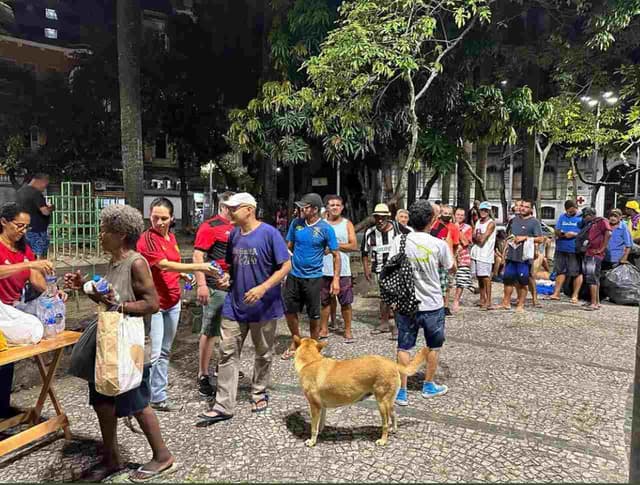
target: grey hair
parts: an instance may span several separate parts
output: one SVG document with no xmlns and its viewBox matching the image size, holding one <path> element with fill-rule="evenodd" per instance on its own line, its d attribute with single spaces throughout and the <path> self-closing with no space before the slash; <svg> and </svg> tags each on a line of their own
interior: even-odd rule
<svg viewBox="0 0 640 485">
<path fill-rule="evenodd" d="M 139 238 L 145 228 L 142 214 L 135 208 L 127 205 L 113 204 L 104 208 L 100 214 L 100 225 L 110 232 L 122 234 L 126 236 L 125 241 L 129 249 L 134 249 Z"/>
<path fill-rule="evenodd" d="M 398 209 L 396 213 L 396 215 L 403 214 L 409 215 L 409 211 L 406 209 Z"/>
</svg>

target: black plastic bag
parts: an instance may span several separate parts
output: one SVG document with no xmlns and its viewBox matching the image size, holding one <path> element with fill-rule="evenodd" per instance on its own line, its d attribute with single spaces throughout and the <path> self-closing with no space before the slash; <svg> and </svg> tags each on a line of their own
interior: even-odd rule
<svg viewBox="0 0 640 485">
<path fill-rule="evenodd" d="M 96 339 L 97 331 L 97 317 L 86 327 L 81 336 L 74 346 L 72 351 L 69 372 L 70 374 L 83 379 L 89 382 L 95 382 Z"/>
<path fill-rule="evenodd" d="M 605 273 L 602 282 L 602 287 L 607 296 L 613 303 L 625 305 L 638 305 L 640 301 L 640 271 L 634 266 L 630 264 L 621 264 Z"/>
</svg>

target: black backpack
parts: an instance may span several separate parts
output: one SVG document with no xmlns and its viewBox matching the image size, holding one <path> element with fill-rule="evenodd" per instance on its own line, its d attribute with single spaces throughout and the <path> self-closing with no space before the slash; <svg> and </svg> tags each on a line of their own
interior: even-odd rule
<svg viewBox="0 0 640 485">
<path fill-rule="evenodd" d="M 591 227 L 594 221 L 591 221 L 583 226 L 578 234 L 575 239 L 576 251 L 577 254 L 582 254 L 586 253 L 587 247 L 589 243 L 588 235 Z"/>
<path fill-rule="evenodd" d="M 384 303 L 388 305 L 395 311 L 407 316 L 412 316 L 418 311 L 419 303 L 415 296 L 415 289 L 413 271 L 412 266 L 405 253 L 406 239 L 408 234 L 402 234 L 400 242 L 400 252 L 389 259 L 382 269 L 379 281 L 381 298 Z"/>
</svg>

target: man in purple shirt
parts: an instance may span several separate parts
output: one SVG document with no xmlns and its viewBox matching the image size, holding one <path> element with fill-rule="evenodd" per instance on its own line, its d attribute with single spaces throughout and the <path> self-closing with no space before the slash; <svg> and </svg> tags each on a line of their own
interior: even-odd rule
<svg viewBox="0 0 640 485">
<path fill-rule="evenodd" d="M 222 311 L 221 334 L 221 358 L 219 364 L 216 401 L 211 411 L 200 414 L 197 426 L 205 426 L 233 418 L 235 407 L 239 376 L 240 355 L 245 338 L 249 332 L 256 351 L 252 384 L 252 412 L 264 412 L 268 406 L 267 389 L 269 385 L 277 322 L 284 314 L 280 283 L 291 269 L 290 257 L 286 244 L 278 230 L 256 219 L 256 200 L 249 193 L 240 193 L 230 197 L 225 204 L 229 209 L 232 220 L 237 226 L 229 236 L 226 258 L 230 272 L 218 279 L 218 287 L 229 290 Z"/>
</svg>

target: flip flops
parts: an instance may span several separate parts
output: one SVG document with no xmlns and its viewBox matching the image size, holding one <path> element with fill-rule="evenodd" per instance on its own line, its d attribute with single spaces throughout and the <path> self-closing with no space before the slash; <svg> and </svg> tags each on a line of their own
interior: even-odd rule
<svg viewBox="0 0 640 485">
<path fill-rule="evenodd" d="M 234 416 L 221 413 L 217 413 L 215 416 L 211 416 L 204 414 L 199 414 L 198 417 L 200 421 L 196 423 L 196 427 L 206 427 L 213 424 L 231 419 Z"/>
<path fill-rule="evenodd" d="M 294 357 L 295 353 L 295 351 L 290 350 L 292 349 L 287 348 L 283 353 L 280 358 L 282 359 L 280 360 L 290 360 Z"/>
<path fill-rule="evenodd" d="M 372 330 L 370 334 L 373 335 L 378 335 L 391 332 L 391 330 L 390 328 L 386 328 L 380 329 L 381 328 L 377 328 L 373 330 Z"/>
<path fill-rule="evenodd" d="M 261 413 L 267 411 L 268 407 L 269 400 L 269 396 L 265 395 L 264 397 L 256 401 L 253 400 L 251 401 L 254 406 L 251 410 L 252 413 Z M 259 403 L 266 403 L 264 406 L 258 407 Z"/>
<path fill-rule="evenodd" d="M 175 462 L 168 467 L 162 470 L 158 471 L 148 471 L 143 469 L 143 466 L 140 466 L 134 473 L 142 474 L 144 476 L 141 478 L 134 478 L 131 473 L 128 479 L 134 482 L 139 483 L 147 482 L 152 480 L 155 481 L 159 478 L 170 474 L 176 471 L 178 467 Z"/>
</svg>

